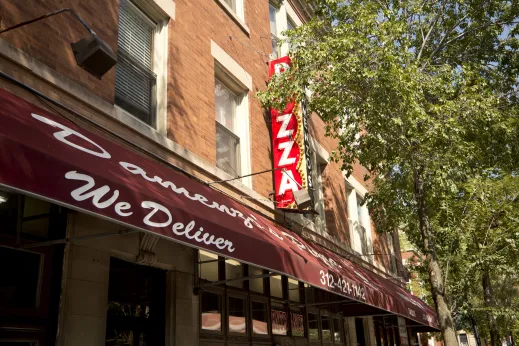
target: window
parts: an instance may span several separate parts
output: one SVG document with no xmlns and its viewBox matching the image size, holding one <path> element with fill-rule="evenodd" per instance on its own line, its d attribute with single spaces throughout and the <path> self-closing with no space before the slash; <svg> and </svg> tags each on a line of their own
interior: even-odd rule
<svg viewBox="0 0 519 346">
<path fill-rule="evenodd" d="M 0 308 L 36 308 L 38 305 L 40 286 L 40 277 L 42 262 L 42 256 L 37 253 L 4 247 L 0 246 L 0 263 L 2 263 L 0 274 L 2 278 L 0 282 Z M 16 262 L 16 266 L 6 264 Z"/>
<path fill-rule="evenodd" d="M 121 0 L 119 19 L 118 49 L 117 58 L 115 90 L 115 103 L 145 123 L 152 126 L 156 126 L 155 111 L 155 86 L 157 77 L 153 70 L 153 38 L 158 25 L 139 9 L 129 0 Z"/>
<path fill-rule="evenodd" d="M 260 293 L 264 293 L 264 281 L 263 277 L 258 279 L 253 279 L 249 280 L 249 289 L 254 292 Z M 251 266 L 249 266 L 249 276 L 252 276 L 261 275 L 264 273 L 262 269 Z"/>
<path fill-rule="evenodd" d="M 314 204 L 313 208 L 317 215 L 313 214 L 305 214 L 307 218 L 313 220 L 314 224 L 319 231 L 326 231 L 326 226 L 324 198 L 323 187 L 322 174 L 326 164 L 327 164 L 327 160 L 314 149 L 310 149 L 310 154 L 311 162 L 309 162 L 310 166 L 310 172 L 312 184 L 312 188 L 309 192 L 313 199 Z M 317 142 L 313 141 L 312 147 L 319 146 Z"/>
<path fill-rule="evenodd" d="M 233 176 L 240 176 L 240 138 L 236 133 L 236 120 L 237 106 L 239 103 L 239 96 L 218 79 L 215 79 L 215 98 L 216 120 L 216 166 Z"/>
<path fill-rule="evenodd" d="M 235 260 L 227 259 L 225 261 L 225 274 L 226 280 L 229 280 L 243 277 L 243 267 L 241 263 Z M 243 288 L 243 280 L 239 280 L 235 281 L 231 281 L 226 284 L 237 288 Z"/>
<path fill-rule="evenodd" d="M 277 335 L 288 335 L 287 313 L 284 305 L 272 303 L 271 313 L 272 327 L 272 334 Z"/>
<path fill-rule="evenodd" d="M 308 312 L 308 336 L 310 340 L 318 340 L 320 339 L 319 332 L 319 328 L 318 313 Z"/>
<path fill-rule="evenodd" d="M 201 250 L 199 252 L 199 278 L 209 281 L 219 281 L 219 265 L 218 256 L 214 254 Z"/>
<path fill-rule="evenodd" d="M 224 0 L 225 3 L 235 12 L 236 12 L 236 0 Z"/>
<path fill-rule="evenodd" d="M 342 338 L 342 318 L 340 317 L 334 317 L 333 320 L 333 338 L 335 343 L 340 343 L 343 341 Z"/>
<path fill-rule="evenodd" d="M 201 295 L 201 329 L 209 331 L 222 331 L 222 327 L 221 323 L 222 317 L 222 296 L 216 293 L 203 291 Z"/>
<path fill-rule="evenodd" d="M 106 326 L 106 340 L 105 345 L 137 344 L 156 345 L 164 344 L 165 334 L 165 302 L 166 272 L 159 269 L 138 265 L 112 258 L 110 262 L 108 297 L 108 306 Z"/>
<path fill-rule="evenodd" d="M 363 199 L 354 188 L 350 187 L 347 190 L 347 199 L 350 236 L 352 249 L 361 254 L 367 255 L 372 253 L 371 246 L 371 231 L 369 213 L 366 205 L 362 205 Z M 368 256 L 364 259 L 371 261 L 373 260 L 373 256 Z M 348 181 L 346 185 L 349 185 Z"/>
<path fill-rule="evenodd" d="M 461 346 L 468 346 L 468 341 L 467 334 L 459 334 L 459 337 Z"/>
<path fill-rule="evenodd" d="M 274 59 L 278 59 L 281 55 L 278 34 L 277 20 L 276 18 L 278 10 L 272 3 L 269 3 L 270 28 L 272 44 L 272 55 Z"/>
<path fill-rule="evenodd" d="M 302 337 L 304 337 L 304 316 L 301 310 L 297 308 L 291 308 L 290 316 L 292 337 L 293 336 Z"/>
<path fill-rule="evenodd" d="M 253 299 L 251 303 L 252 324 L 252 328 L 253 334 L 264 335 L 268 335 L 268 329 L 267 310 L 267 306 L 266 302 L 254 301 Z"/>
<path fill-rule="evenodd" d="M 393 239 L 394 234 L 392 233 L 387 233 L 388 244 L 388 248 L 390 256 L 390 271 L 395 274 L 397 274 L 398 270 L 397 262 L 397 258 L 395 253 L 394 238 Z"/>
<path fill-rule="evenodd" d="M 332 341 L 331 324 L 330 317 L 328 316 L 326 312 L 321 312 L 321 321 L 322 333 L 322 337 L 323 341 Z"/>
<path fill-rule="evenodd" d="M 289 298 L 291 301 L 300 302 L 300 295 L 299 282 L 296 280 L 289 278 L 288 277 L 288 282 Z"/>
<path fill-rule="evenodd" d="M 234 333 L 243 334 L 247 333 L 246 302 L 245 298 L 241 298 L 230 296 L 228 298 L 228 329 L 230 333 Z"/>
<path fill-rule="evenodd" d="M 279 298 L 283 298 L 283 291 L 282 276 L 271 276 L 270 279 L 270 295 L 273 297 Z"/>
</svg>

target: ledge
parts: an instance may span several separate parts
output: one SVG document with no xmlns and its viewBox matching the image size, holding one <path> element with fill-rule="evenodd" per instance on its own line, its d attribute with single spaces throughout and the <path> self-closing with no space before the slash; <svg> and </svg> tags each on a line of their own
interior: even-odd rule
<svg viewBox="0 0 519 346">
<path fill-rule="evenodd" d="M 215 1 L 231 18 L 240 28 L 243 32 L 250 36 L 250 30 L 246 23 L 233 11 L 233 9 L 228 6 L 223 0 L 215 0 Z"/>
</svg>

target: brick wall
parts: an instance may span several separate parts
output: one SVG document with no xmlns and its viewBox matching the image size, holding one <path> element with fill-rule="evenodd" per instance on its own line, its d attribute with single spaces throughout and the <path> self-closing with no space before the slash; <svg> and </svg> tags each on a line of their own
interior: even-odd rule
<svg viewBox="0 0 519 346">
<path fill-rule="evenodd" d="M 176 18 L 168 23 L 168 114 L 167 137 L 215 166 L 216 158 L 215 144 L 216 140 L 214 92 L 214 60 L 211 54 L 211 39 L 217 44 L 241 66 L 252 77 L 252 89 L 248 94 L 251 143 L 251 171 L 255 172 L 272 168 L 268 115 L 254 95 L 257 91 L 264 90 L 267 79 L 267 57 L 256 52 L 269 53 L 271 48 L 269 24 L 268 0 L 245 0 L 245 21 L 251 33 L 246 33 L 223 9 L 216 0 L 175 0 Z M 70 13 L 66 13 L 13 31 L 1 36 L 17 48 L 113 105 L 114 95 L 115 67 L 99 81 L 77 66 L 69 44 L 89 35 Z M 0 27 L 4 28 L 68 6 L 78 12 L 100 37 L 116 51 L 117 45 L 119 0 L 5 0 L 0 3 Z M 327 229 L 332 236 L 349 246 L 346 187 L 340 164 L 330 163 L 323 169 L 323 187 Z M 33 80 L 29 82 L 65 104 L 73 105 L 79 111 L 109 128 L 117 128 L 117 121 L 112 118 L 97 115 L 86 105 L 72 100 L 69 95 L 58 90 L 52 91 L 41 81 Z M 140 145 L 184 168 L 190 164 L 166 153 L 148 140 L 125 127 L 121 127 L 118 131 Z M 310 124 L 311 134 L 330 154 L 336 147 L 336 140 L 325 137 L 323 121 L 313 113 Z M 273 190 L 272 175 L 267 173 L 253 176 L 253 189 L 265 197 Z M 374 251 L 386 252 L 385 237 L 379 237 L 372 227 Z M 363 181 L 365 169 L 356 164 L 353 176 L 369 190 L 369 183 Z M 30 79 L 27 74 L 17 71 L 18 79 Z M 380 258 L 376 260 L 387 267 L 390 262 Z M 253 48 L 248 48 L 237 40 Z M 196 175 L 204 175 L 197 170 Z M 10 72 L 15 73 L 12 66 Z"/>
</svg>

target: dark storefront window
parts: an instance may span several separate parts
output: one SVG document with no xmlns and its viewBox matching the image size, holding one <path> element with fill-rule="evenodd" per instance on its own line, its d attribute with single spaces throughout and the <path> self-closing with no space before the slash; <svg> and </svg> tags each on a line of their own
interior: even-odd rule
<svg viewBox="0 0 519 346">
<path fill-rule="evenodd" d="M 301 301 L 300 297 L 300 293 L 299 282 L 296 280 L 289 278 L 287 279 L 288 283 L 289 299 L 292 301 L 296 302 L 300 302 Z"/>
<path fill-rule="evenodd" d="M 291 328 L 292 336 L 303 337 L 304 337 L 304 330 L 305 332 L 304 323 L 304 316 L 302 312 L 302 310 L 293 308 L 291 308 L 290 318 L 291 324 Z"/>
<path fill-rule="evenodd" d="M 277 335 L 284 335 L 282 336 L 288 335 L 288 322 L 286 308 L 282 305 L 272 303 L 271 313 L 272 327 L 272 334 Z"/>
<path fill-rule="evenodd" d="M 360 318 L 356 318 L 355 321 L 355 325 L 357 340 L 357 345 L 360 346 L 366 346 L 365 335 L 363 321 L 364 320 Z"/>
<path fill-rule="evenodd" d="M 243 334 L 247 333 L 247 318 L 246 305 L 245 298 L 231 297 L 228 298 L 228 329 L 230 333 L 236 333 Z"/>
<path fill-rule="evenodd" d="M 251 303 L 252 327 L 253 334 L 264 335 L 269 335 L 268 328 L 268 324 L 267 303 L 265 302 L 254 301 L 254 299 Z"/>
<path fill-rule="evenodd" d="M 220 294 L 209 292 L 202 292 L 201 297 L 201 327 L 203 330 L 214 331 L 222 331 L 222 297 Z"/>
<path fill-rule="evenodd" d="M 338 317 L 334 317 L 333 320 L 333 338 L 335 343 L 341 343 L 343 342 L 342 323 L 342 318 Z"/>
<path fill-rule="evenodd" d="M 0 246 L 0 274 L 2 278 L 0 285 L 0 308 L 37 308 L 39 299 L 40 276 L 42 264 L 42 255 L 37 253 L 4 247 Z"/>
<path fill-rule="evenodd" d="M 65 238 L 67 210 L 56 205 L 31 197 L 0 190 L 0 320 L 5 325 L 2 329 L 2 336 L 17 345 L 54 344 L 56 340 L 58 313 L 61 290 L 61 279 L 63 264 L 63 244 L 25 249 L 19 248 L 28 244 Z"/>
<path fill-rule="evenodd" d="M 156 346 L 164 344 L 165 317 L 165 292 L 166 280 L 165 271 L 159 269 L 138 265 L 112 258 L 110 262 L 110 270 L 106 338 L 105 345 Z"/>
<path fill-rule="evenodd" d="M 330 317 L 325 313 L 321 313 L 321 319 L 322 337 L 323 341 L 331 341 L 332 339 L 331 324 Z"/>
<path fill-rule="evenodd" d="M 308 335 L 310 340 L 318 340 L 320 339 L 319 332 L 319 328 L 318 313 L 308 312 Z"/>
</svg>

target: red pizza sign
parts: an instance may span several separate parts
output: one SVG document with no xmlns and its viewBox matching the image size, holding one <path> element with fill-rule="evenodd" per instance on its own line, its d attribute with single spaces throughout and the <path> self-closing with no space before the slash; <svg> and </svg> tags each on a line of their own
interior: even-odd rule
<svg viewBox="0 0 519 346">
<path fill-rule="evenodd" d="M 274 168 L 275 199 L 277 208 L 284 209 L 297 209 L 293 194 L 296 191 L 307 188 L 305 147 L 304 143 L 303 116 L 300 104 L 293 102 L 289 102 L 284 110 L 280 111 L 273 109 L 270 110 L 272 131 L 272 141 Z M 281 58 L 274 60 L 269 63 L 269 79 L 275 74 L 282 73 L 291 66 L 290 57 L 286 56 Z"/>
</svg>

